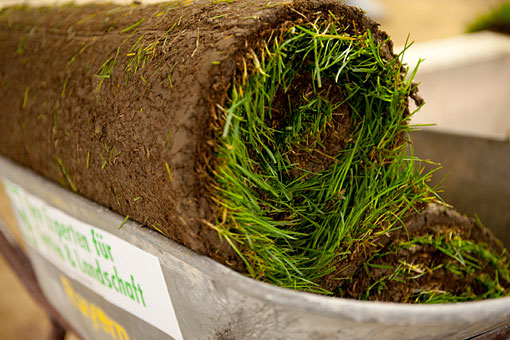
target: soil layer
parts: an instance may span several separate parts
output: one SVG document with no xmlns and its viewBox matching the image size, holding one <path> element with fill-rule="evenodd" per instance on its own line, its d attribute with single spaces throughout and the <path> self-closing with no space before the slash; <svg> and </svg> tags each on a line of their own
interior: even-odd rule
<svg viewBox="0 0 510 340">
<path fill-rule="evenodd" d="M 10 8 L 0 11 L 0 108 L 0 153 L 102 205 L 162 232 L 167 236 L 199 253 L 238 268 L 238 259 L 228 244 L 220 241 L 216 231 L 200 221 L 213 221 L 215 204 L 208 199 L 214 134 L 211 128 L 219 106 L 223 105 L 235 69 L 239 68 L 240 56 L 246 55 L 254 41 L 259 40 L 264 34 L 289 22 L 301 22 L 303 15 L 319 12 L 331 12 L 353 24 L 351 31 L 363 32 L 369 28 L 380 42 L 387 36 L 358 10 L 332 1 L 305 1 L 292 4 L 268 4 L 266 0 L 235 3 L 219 1 L 174 1 L 163 5 L 121 7 L 95 5 L 75 7 L 71 5 L 52 8 Z M 388 43 L 384 53 L 392 53 Z"/>
<path fill-rule="evenodd" d="M 448 269 L 448 265 L 456 263 L 454 259 L 430 244 L 424 245 L 418 243 L 408 247 L 401 246 L 410 240 L 430 236 L 428 239 L 447 238 L 449 243 L 453 240 L 471 241 L 476 244 L 485 244 L 500 255 L 505 252 L 504 247 L 487 228 L 480 225 L 473 219 L 464 216 L 451 209 L 435 204 L 429 204 L 420 215 L 416 214 L 409 219 L 405 228 L 382 236 L 368 249 L 364 249 L 353 253 L 350 263 L 339 270 L 346 279 L 342 281 L 336 280 L 324 280 L 331 290 L 336 289 L 337 295 L 342 297 L 380 301 L 404 302 L 424 302 L 432 294 L 438 295 L 447 294 L 458 297 L 468 293 L 474 296 L 483 296 L 487 289 L 480 278 L 487 275 L 494 277 L 494 269 L 486 263 L 470 272 L 465 273 Z M 403 265 L 406 269 L 396 276 L 397 280 L 386 280 L 392 276 L 399 265 Z M 502 289 L 509 290 L 510 282 L 502 278 L 498 281 Z M 375 288 L 380 280 L 384 280 L 384 285 L 379 292 Z M 417 279 L 409 279 L 405 273 L 411 274 Z M 376 256 L 381 253 L 387 254 L 384 256 Z"/>
<path fill-rule="evenodd" d="M 345 21 L 349 36 L 370 30 L 374 41 L 381 44 L 380 55 L 387 60 L 393 60 L 392 44 L 385 33 L 359 10 L 333 1 L 300 1 L 276 4 L 262 0 L 237 2 L 184 0 L 149 6 L 116 7 L 112 5 L 66 6 L 51 8 L 10 8 L 0 11 L 0 154 L 96 202 L 158 231 L 193 250 L 240 271 L 244 270 L 243 263 L 230 245 L 219 237 L 214 225 L 219 214 L 218 203 L 212 199 L 216 161 L 214 152 L 231 84 L 245 70 L 244 59 L 256 64 L 252 48 L 262 46 L 265 38 L 282 28 L 318 17 L 331 15 Z M 391 274 L 383 268 L 404 261 L 408 264 L 430 256 L 444 262 L 448 260 L 426 248 L 404 252 L 374 261 L 375 269 L 369 274 L 361 269 L 374 253 L 381 252 L 406 238 L 450 231 L 466 239 L 485 242 L 498 252 L 501 248 L 485 229 L 474 228 L 474 223 L 456 214 L 436 209 L 411 218 L 404 229 L 382 236 L 366 249 L 353 249 L 348 266 L 337 264 L 332 275 L 325 276 L 321 284 L 327 291 L 336 291 L 339 296 L 358 298 L 376 281 Z M 455 290 L 466 283 L 448 271 L 437 270 L 437 275 L 427 276 L 427 282 L 413 281 L 430 290 Z M 287 97 L 299 102 L 300 93 L 307 90 L 309 74 L 295 82 L 301 86 L 273 99 L 275 112 L 282 111 L 271 125 L 277 128 L 288 118 L 285 113 Z M 346 107 L 343 118 L 333 122 L 325 147 L 337 154 L 350 127 L 349 113 Z M 316 172 L 326 168 L 332 161 L 322 154 L 313 155 L 298 151 L 290 159 L 306 171 Z M 406 302 L 407 291 L 419 287 L 391 281 L 391 286 L 381 294 L 373 294 L 374 299 Z M 325 83 L 324 91 L 340 102 L 344 97 L 338 88 Z M 477 294 L 476 272 L 466 279 Z M 405 142 L 405 136 L 399 135 L 394 145 Z M 428 259 L 427 267 L 434 266 L 433 259 Z M 302 173 L 295 171 L 289 175 L 299 177 Z"/>
</svg>

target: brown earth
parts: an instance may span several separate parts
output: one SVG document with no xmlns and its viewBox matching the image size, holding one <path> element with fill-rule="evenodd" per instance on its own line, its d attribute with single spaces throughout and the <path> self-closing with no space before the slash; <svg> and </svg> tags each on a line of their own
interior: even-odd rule
<svg viewBox="0 0 510 340">
<path fill-rule="evenodd" d="M 237 3 L 200 1 L 185 7 L 186 2 L 172 2 L 165 5 L 120 7 L 91 5 L 82 7 L 64 6 L 52 9 L 40 8 L 4 9 L 0 15 L 0 106 L 4 112 L 0 117 L 0 153 L 54 181 L 119 213 L 160 231 L 193 250 L 239 269 L 239 260 L 228 244 L 220 241 L 216 231 L 200 221 L 213 221 L 215 205 L 209 198 L 210 175 L 214 160 L 212 150 L 215 136 L 211 126 L 221 120 L 219 106 L 223 107 L 232 76 L 249 49 L 268 34 L 289 22 L 299 22 L 318 15 L 329 15 L 328 10 L 352 24 L 351 33 L 371 29 L 376 40 L 383 41 L 387 36 L 359 11 L 332 1 L 299 1 L 291 5 L 268 5 L 266 0 Z M 145 47 L 152 43 L 157 46 L 146 55 L 145 66 L 136 73 L 124 71 L 141 44 Z M 114 69 L 102 83 L 98 75 L 103 64 Z M 391 42 L 383 50 L 383 54 L 391 57 Z"/>
<path fill-rule="evenodd" d="M 335 161 L 334 157 L 338 155 L 348 139 L 351 126 L 349 112 L 347 105 L 345 103 L 337 109 L 333 117 L 328 123 L 328 129 L 324 131 L 323 136 L 316 136 L 309 139 L 301 145 L 292 144 L 294 148 L 290 150 L 289 159 L 291 163 L 296 164 L 298 168 L 290 169 L 289 173 L 292 178 L 297 178 L 302 176 L 304 172 L 313 173 L 317 173 L 327 168 Z M 312 74 L 304 73 L 296 77 L 285 91 L 281 88 L 278 91 L 271 107 L 272 116 L 266 118 L 266 124 L 278 131 L 285 131 L 285 124 L 289 124 L 293 108 L 304 104 L 299 102 L 302 98 L 306 98 L 313 90 Z M 319 91 L 319 95 L 332 103 L 339 103 L 345 100 L 340 88 L 328 79 L 323 79 L 323 88 Z M 306 176 L 301 180 L 306 181 Z"/>
<path fill-rule="evenodd" d="M 241 262 L 227 243 L 220 241 L 216 231 L 201 221 L 214 222 L 216 205 L 210 198 L 214 162 L 215 128 L 221 124 L 228 90 L 236 73 L 242 71 L 242 58 L 250 59 L 250 50 L 270 34 L 291 22 L 300 23 L 331 12 L 350 23 L 350 34 L 370 29 L 376 41 L 383 42 L 388 36 L 359 11 L 332 1 L 301 1 L 268 7 L 266 0 L 236 3 L 200 1 L 188 6 L 182 1 L 164 5 L 119 7 L 91 5 L 78 8 L 67 6 L 51 9 L 8 9 L 0 12 L 0 106 L 4 112 L 0 117 L 0 151 L 3 155 L 80 194 L 154 229 L 197 252 L 242 271 Z M 449 215 L 443 216 L 444 222 L 431 223 L 431 218 L 427 214 L 418 216 L 408 227 L 418 233 L 434 231 L 436 227 L 455 225 L 460 234 L 469 223 Z M 367 250 L 359 250 L 350 262 L 354 285 L 342 287 L 353 298 L 368 282 L 356 268 L 369 256 Z M 334 122 L 328 138 L 337 142 L 324 148 L 334 153 L 342 144 L 349 122 L 347 113 Z M 327 155 L 306 155 L 298 152 L 295 159 L 303 169 L 313 170 L 329 162 Z M 394 58 L 390 41 L 382 47 L 382 55 L 388 59 Z M 383 247 L 398 239 L 400 233 L 395 233 L 387 240 L 379 240 Z M 396 286 L 385 299 L 393 300 L 402 287 Z M 101 83 L 100 70 L 113 69 Z M 149 50 L 136 60 L 140 45 Z M 324 285 L 330 288 L 336 282 L 327 278 Z M 125 71 L 138 63 L 139 71 Z M 282 94 L 285 101 L 291 94 Z M 332 96 L 342 98 L 341 92 Z"/>
<path fill-rule="evenodd" d="M 400 302 L 411 302 L 406 299 L 414 292 L 425 290 L 439 292 L 447 292 L 453 295 L 462 295 L 469 285 L 476 296 L 481 295 L 488 289 L 477 279 L 482 275 L 494 276 L 494 267 L 480 268 L 462 277 L 447 269 L 445 265 L 456 262 L 433 246 L 417 246 L 407 249 L 399 245 L 400 242 L 426 235 L 444 236 L 452 238 L 459 237 L 464 241 L 468 240 L 478 244 L 485 243 L 500 255 L 504 251 L 504 247 L 487 228 L 481 226 L 473 219 L 462 215 L 454 210 L 435 204 L 429 204 L 419 215 L 415 214 L 408 221 L 405 228 L 382 236 L 369 248 L 360 250 L 354 253 L 347 267 L 341 268 L 342 275 L 351 279 L 341 282 L 330 279 L 326 281 L 329 289 L 338 291 L 339 296 L 359 299 L 368 288 L 380 279 L 390 277 L 400 263 L 409 267 L 414 274 L 426 274 L 415 280 L 408 280 L 404 282 L 393 280 L 385 281 L 386 288 L 379 293 L 374 292 L 367 298 L 370 300 Z M 370 257 L 377 253 L 384 253 L 391 249 L 398 249 L 398 251 L 370 262 L 377 267 L 369 271 L 365 270 L 364 265 Z M 500 285 L 506 289 L 510 288 L 510 283 L 505 280 L 500 280 Z M 428 269 L 441 265 L 439 269 L 432 271 Z"/>
</svg>

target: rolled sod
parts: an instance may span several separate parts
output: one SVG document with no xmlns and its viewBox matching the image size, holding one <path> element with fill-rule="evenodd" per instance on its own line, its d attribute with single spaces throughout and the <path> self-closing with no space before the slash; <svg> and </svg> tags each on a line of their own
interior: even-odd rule
<svg viewBox="0 0 510 340">
<path fill-rule="evenodd" d="M 510 280 L 505 250 L 481 224 L 447 209 L 427 182 L 432 173 L 423 173 L 409 143 L 409 98 L 422 105 L 412 81 L 415 71 L 409 71 L 393 52 L 390 38 L 359 10 L 334 1 L 283 2 L 218 0 L 214 1 L 176 1 L 150 6 L 74 5 L 46 8 L 11 7 L 0 11 L 0 153 L 75 192 L 155 230 L 196 251 L 255 278 L 284 287 L 332 295 L 364 299 L 430 303 L 473 300 L 507 295 Z"/>
</svg>

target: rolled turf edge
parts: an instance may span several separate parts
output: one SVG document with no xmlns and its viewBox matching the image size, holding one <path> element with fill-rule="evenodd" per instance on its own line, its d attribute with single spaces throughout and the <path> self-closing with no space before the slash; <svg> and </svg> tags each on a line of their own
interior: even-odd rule
<svg viewBox="0 0 510 340">
<path fill-rule="evenodd" d="M 416 264 L 397 259 L 401 269 L 411 264 L 410 271 L 371 276 L 369 269 L 388 265 L 370 261 L 384 257 L 393 242 L 381 241 L 389 232 L 394 238 L 437 197 L 412 157 L 404 153 L 408 139 L 408 97 L 416 98 L 412 76 L 393 53 L 389 37 L 359 10 L 333 1 L 302 1 L 274 4 L 263 1 L 175 1 L 155 6 L 66 6 L 51 8 L 10 8 L 0 11 L 0 102 L 4 112 L 0 117 L 0 153 L 74 191 L 154 229 L 196 251 L 254 277 L 286 287 L 341 296 L 367 298 L 377 285 L 375 298 L 394 281 L 416 280 Z M 443 267 L 426 267 L 433 273 L 455 261 L 468 271 L 448 266 L 458 276 L 475 275 L 489 266 L 489 280 L 467 291 L 442 294 L 435 281 L 420 292 L 412 291 L 400 301 L 429 302 L 421 296 L 462 296 L 464 300 L 507 294 L 498 280 L 500 276 L 508 283 L 508 271 L 502 249 L 485 240 L 475 240 L 475 250 L 465 248 L 474 266 L 467 266 L 463 255 L 443 258 Z M 433 244 L 407 234 L 407 240 L 436 251 L 453 238 L 436 237 Z M 375 281 L 353 296 L 357 289 L 349 285 L 362 270 Z M 458 227 L 453 236 L 470 238 Z M 482 256 L 481 248 L 495 256 Z M 457 255 L 466 247 L 459 243 Z"/>
</svg>

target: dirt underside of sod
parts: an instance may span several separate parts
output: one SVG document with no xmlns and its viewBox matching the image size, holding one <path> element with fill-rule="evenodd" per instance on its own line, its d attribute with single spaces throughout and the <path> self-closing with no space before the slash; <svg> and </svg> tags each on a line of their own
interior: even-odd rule
<svg viewBox="0 0 510 340">
<path fill-rule="evenodd" d="M 396 57 L 386 34 L 356 9 L 328 1 L 304 1 L 291 4 L 272 4 L 265 1 L 230 2 L 226 1 L 174 1 L 163 5 L 119 7 L 111 5 L 99 6 L 43 8 L 13 8 L 0 11 L 0 152 L 7 157 L 80 194 L 154 229 L 197 252 L 254 277 L 288 287 L 300 272 L 298 267 L 287 282 L 279 277 L 281 273 L 261 270 L 265 260 L 253 255 L 252 243 L 235 223 L 237 210 L 226 212 L 220 173 L 230 145 L 218 141 L 227 136 L 229 124 L 236 120 L 234 94 L 237 87 L 261 72 L 273 47 L 263 44 L 271 39 L 282 41 L 292 27 L 301 25 L 305 30 L 321 22 L 325 25 L 316 39 L 332 36 L 327 21 L 342 21 L 342 30 L 334 39 L 353 39 L 358 36 L 378 45 L 376 55 L 388 62 Z M 509 285 L 491 265 L 504 258 L 491 255 L 504 250 L 486 230 L 473 221 L 429 204 L 433 196 L 410 204 L 407 212 L 396 218 L 400 223 L 388 221 L 376 226 L 379 233 L 348 236 L 364 242 L 350 242 L 347 251 L 329 250 L 331 259 L 338 252 L 338 260 L 321 266 L 310 287 L 300 282 L 295 288 L 355 298 L 409 302 L 435 302 L 434 297 L 450 294 L 457 301 L 483 297 L 486 291 L 502 295 Z M 270 131 L 285 131 L 289 120 L 294 119 L 293 106 L 305 106 L 313 94 L 338 104 L 321 137 L 313 136 L 284 155 L 292 167 L 280 173 L 280 182 L 291 187 L 296 180 L 305 183 L 339 163 L 335 155 L 352 146 L 360 126 L 349 100 L 348 89 L 338 87 L 332 77 L 319 80 L 320 90 L 315 89 L 316 74 L 313 68 L 300 70 L 287 88 L 281 87 L 275 92 L 270 115 L 262 119 Z M 278 206 L 268 217 L 293 229 L 295 214 Z M 261 199 L 272 203 L 273 197 L 251 183 L 257 169 L 243 183 Z M 396 149 L 406 143 L 406 129 L 399 129 L 387 147 Z M 259 244 L 288 244 L 293 237 L 265 239 Z M 252 145 L 246 153 L 255 161 L 264 152 Z M 415 90 L 409 89 L 397 103 L 405 106 Z M 284 254 L 290 259 L 307 245 Z M 380 157 L 375 151 L 358 164 Z M 401 118 L 403 124 L 410 114 L 405 108 Z M 385 167 L 389 160 L 381 156 L 380 166 Z M 489 275 L 486 285 L 476 278 Z M 268 136 L 262 143 L 273 147 Z M 223 226 L 226 220 L 233 222 L 229 227 Z M 473 250 L 474 244 L 487 244 Z M 453 244 L 452 239 L 467 241 Z M 295 135 L 310 133 L 305 129 Z M 266 178 L 259 184 L 264 187 Z"/>
<path fill-rule="evenodd" d="M 494 276 L 494 268 L 475 269 L 459 275 L 448 269 L 448 265 L 454 265 L 456 261 L 450 255 L 428 242 L 424 244 L 416 243 L 406 247 L 401 246 L 414 238 L 430 240 L 448 238 L 487 244 L 498 253 L 504 252 L 503 246 L 488 229 L 480 225 L 476 221 L 444 207 L 432 204 L 419 214 L 412 217 L 407 223 L 405 229 L 382 236 L 366 248 L 359 248 L 352 253 L 349 263 L 338 265 L 336 273 L 326 277 L 323 284 L 343 297 L 380 301 L 432 303 L 437 302 L 448 302 L 448 297 L 453 298 L 450 302 L 464 301 L 452 297 L 464 295 L 467 286 L 477 296 L 483 295 L 487 289 L 479 279 L 485 275 Z M 417 279 L 404 282 L 397 279 L 402 273 Z M 507 290 L 510 286 L 507 281 L 502 280 L 501 285 Z M 340 284 L 335 277 L 346 277 Z M 465 295 L 464 300 L 470 300 Z"/>
</svg>

